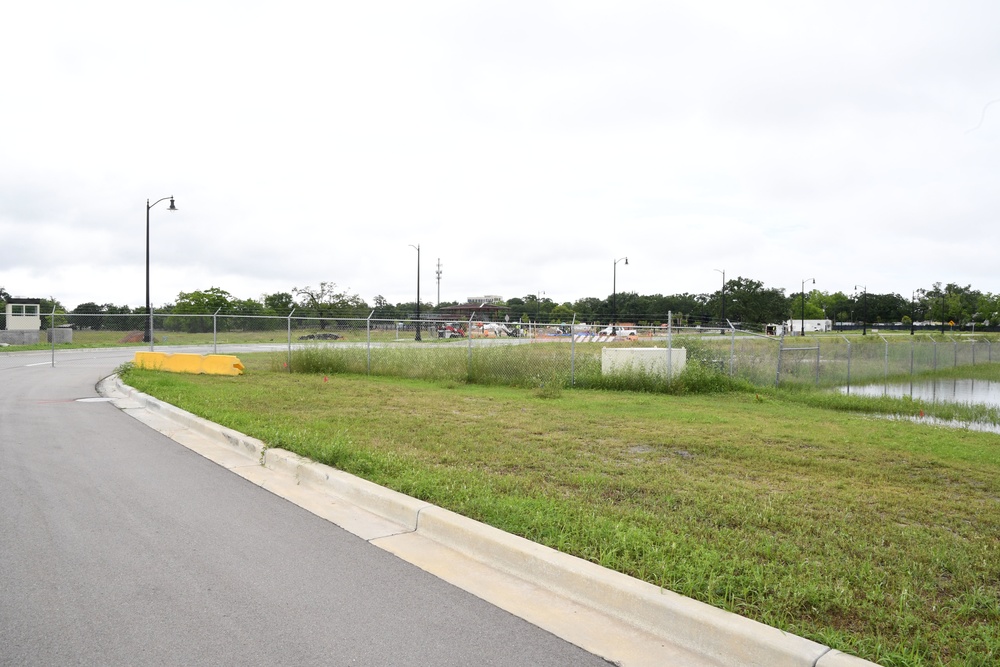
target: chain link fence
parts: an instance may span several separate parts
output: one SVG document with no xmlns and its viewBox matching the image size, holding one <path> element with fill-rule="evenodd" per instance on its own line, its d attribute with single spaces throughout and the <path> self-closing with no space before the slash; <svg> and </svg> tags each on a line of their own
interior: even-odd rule
<svg viewBox="0 0 1000 667">
<path fill-rule="evenodd" d="M 16 350 L 20 346 L 51 347 L 54 365 L 60 350 L 68 348 L 124 348 L 211 353 L 253 350 L 272 353 L 276 367 L 292 371 L 343 372 L 521 386 L 596 387 L 609 386 L 602 372 L 602 349 L 608 347 L 659 348 L 668 356 L 671 349 L 684 348 L 689 365 L 759 385 L 810 384 L 820 386 L 851 386 L 953 367 L 994 362 L 993 340 L 983 335 L 855 335 L 830 334 L 801 337 L 780 337 L 722 327 L 631 326 L 612 329 L 576 323 L 542 325 L 436 319 L 406 320 L 368 318 L 247 316 L 220 312 L 213 313 L 99 314 L 42 314 L 43 330 L 23 335 L 4 350 Z"/>
</svg>

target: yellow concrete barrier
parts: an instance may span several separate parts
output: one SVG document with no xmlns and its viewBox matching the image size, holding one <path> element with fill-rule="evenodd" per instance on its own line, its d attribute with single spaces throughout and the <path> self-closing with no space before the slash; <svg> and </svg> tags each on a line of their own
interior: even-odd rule
<svg viewBox="0 0 1000 667">
<path fill-rule="evenodd" d="M 219 355 L 208 355 L 204 357 L 201 372 L 208 374 L 225 375 L 238 375 L 242 374 L 245 367 L 235 355 Z"/>
<path fill-rule="evenodd" d="M 134 362 L 137 367 L 154 370 L 160 370 L 167 355 L 162 352 L 136 352 Z"/>
<path fill-rule="evenodd" d="M 245 367 L 235 355 L 201 355 L 188 353 L 136 352 L 134 362 L 137 367 L 147 369 L 181 373 L 227 375 L 239 375 L 243 373 Z"/>
</svg>

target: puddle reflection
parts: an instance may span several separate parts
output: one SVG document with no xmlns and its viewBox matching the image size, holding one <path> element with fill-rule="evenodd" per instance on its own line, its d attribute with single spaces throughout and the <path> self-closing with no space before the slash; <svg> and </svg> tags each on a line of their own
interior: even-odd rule
<svg viewBox="0 0 1000 667">
<path fill-rule="evenodd" d="M 950 402 L 971 405 L 983 405 L 1000 409 L 1000 382 L 981 380 L 960 379 L 958 380 L 939 380 L 901 384 L 852 386 L 840 388 L 841 393 L 854 395 L 871 396 L 909 397 L 933 403 L 938 402 Z"/>
<path fill-rule="evenodd" d="M 907 397 L 932 403 L 946 402 L 970 405 L 981 405 L 994 408 L 1000 408 L 1000 382 L 979 380 L 961 379 L 957 380 L 938 380 L 899 384 L 854 386 L 849 388 L 841 387 L 840 392 L 845 394 L 876 397 L 885 396 L 898 398 Z M 911 416 L 895 415 L 887 418 L 995 433 L 1000 433 L 1000 425 L 980 422 L 966 422 L 954 420 L 945 420 L 927 416 Z"/>
</svg>

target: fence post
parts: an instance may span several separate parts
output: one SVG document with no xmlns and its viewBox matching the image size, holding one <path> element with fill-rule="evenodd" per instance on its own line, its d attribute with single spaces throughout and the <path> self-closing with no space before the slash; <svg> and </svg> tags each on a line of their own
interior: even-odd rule
<svg viewBox="0 0 1000 667">
<path fill-rule="evenodd" d="M 914 356 L 915 340 L 911 337 L 910 363 L 910 397 L 912 398 L 913 383 L 914 367 Z"/>
<path fill-rule="evenodd" d="M 577 315 L 575 312 L 571 323 L 571 332 L 570 330 L 571 338 L 571 382 L 570 387 L 575 386 L 575 346 L 576 342 L 575 325 Z"/>
<path fill-rule="evenodd" d="M 782 355 L 784 336 L 784 332 L 779 340 L 779 344 L 778 357 L 776 367 L 776 372 L 775 387 L 778 387 L 780 383 L 780 375 Z"/>
<path fill-rule="evenodd" d="M 367 340 L 367 373 L 370 377 L 371 373 L 371 335 L 370 322 L 371 318 L 374 313 L 373 309 L 366 320 Z"/>
<path fill-rule="evenodd" d="M 467 325 L 466 333 L 468 346 L 467 363 L 467 377 L 471 377 L 472 357 L 472 323 L 475 313 L 471 313 Z"/>
<path fill-rule="evenodd" d="M 217 354 L 217 315 L 221 310 L 221 306 L 213 315 L 213 354 Z"/>
<path fill-rule="evenodd" d="M 55 320 L 56 308 L 54 304 L 53 305 L 50 323 L 49 332 L 48 332 L 51 339 L 51 367 L 55 368 Z"/>
<path fill-rule="evenodd" d="M 672 381 L 672 311 L 668 311 L 668 330 L 667 353 L 667 357 L 668 367 L 667 371 L 668 383 Z"/>
<path fill-rule="evenodd" d="M 842 334 L 841 336 L 847 344 L 847 395 L 850 395 L 850 384 L 851 352 L 851 345 L 850 341 L 847 337 Z"/>
<path fill-rule="evenodd" d="M 734 377 L 735 346 L 735 335 L 736 331 L 734 326 L 727 320 L 727 323 L 729 323 L 731 331 L 731 344 L 729 366 L 729 375 L 731 378 Z"/>
<path fill-rule="evenodd" d="M 816 350 L 816 371 L 815 386 L 819 386 L 820 370 L 820 357 L 821 359 L 820 344 L 817 339 Z"/>
<path fill-rule="evenodd" d="M 884 344 L 884 393 L 888 392 L 887 391 L 888 362 L 889 358 L 889 344 L 887 339 L 879 333 L 879 337 L 883 340 Z"/>
<path fill-rule="evenodd" d="M 296 308 L 294 306 L 287 317 L 287 331 L 288 351 L 287 366 L 290 374 L 292 371 L 292 346 L 291 323 L 292 314 L 293 314 Z"/>
</svg>

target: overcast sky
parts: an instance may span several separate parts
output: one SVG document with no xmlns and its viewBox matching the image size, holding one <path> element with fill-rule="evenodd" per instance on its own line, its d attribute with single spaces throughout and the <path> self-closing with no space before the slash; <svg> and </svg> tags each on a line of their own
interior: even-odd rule
<svg viewBox="0 0 1000 667">
<path fill-rule="evenodd" d="M 420 244 L 422 302 L 438 301 L 437 261 L 442 302 L 493 293 L 508 298 L 540 293 L 559 303 L 629 291 L 642 294 L 709 293 L 739 275 L 794 293 L 808 277 L 823 291 L 909 294 L 940 280 L 1000 293 L 1000 38 L 1000 2 L 986 1 L 656 2 L 412 2 L 140 2 L 4 2 L 0 14 L 0 285 L 16 296 L 57 298 L 67 309 L 88 301 L 139 306 L 145 302 L 145 202 L 174 195 L 178 212 L 161 203 L 151 210 L 151 281 L 154 306 L 174 301 L 179 292 L 219 287 L 242 299 L 330 281 L 370 302 L 379 294 L 393 303 L 414 300 Z"/>
</svg>

